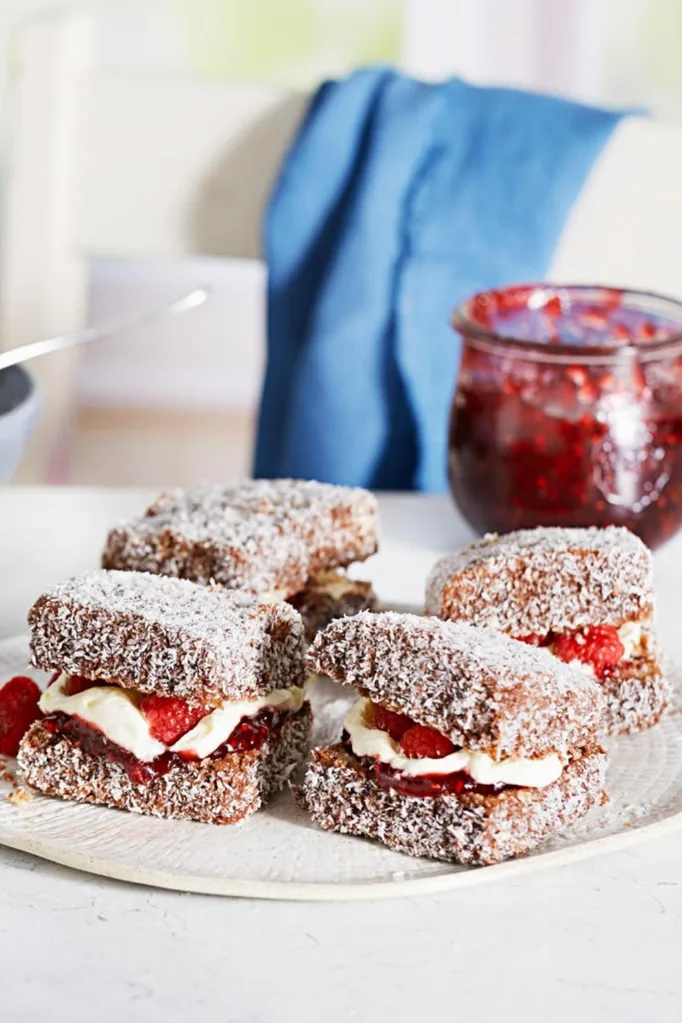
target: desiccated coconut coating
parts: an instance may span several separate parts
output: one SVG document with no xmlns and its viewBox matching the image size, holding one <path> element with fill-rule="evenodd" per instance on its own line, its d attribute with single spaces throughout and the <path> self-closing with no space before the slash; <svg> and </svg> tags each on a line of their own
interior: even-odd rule
<svg viewBox="0 0 682 1023">
<path fill-rule="evenodd" d="M 448 736 L 455 745 L 484 751 L 497 760 L 507 757 L 541 757 L 553 751 L 566 758 L 572 750 L 588 745 L 594 738 L 603 713 L 604 699 L 599 686 L 582 667 L 560 662 L 545 650 L 521 644 L 501 634 L 462 624 L 408 614 L 363 612 L 355 616 L 334 621 L 314 639 L 307 656 L 314 670 L 357 688 L 364 695 Z"/>
<path fill-rule="evenodd" d="M 281 788 L 307 751 L 311 720 L 310 705 L 304 704 L 300 711 L 285 720 L 260 749 L 175 765 L 164 775 L 160 775 L 145 785 L 135 784 L 120 764 L 85 752 L 65 736 L 48 732 L 41 721 L 35 723 L 23 739 L 19 750 L 18 765 L 27 783 L 45 794 L 72 801 L 111 806 L 141 814 L 219 824 L 233 824 L 258 810 L 270 795 Z"/>
<path fill-rule="evenodd" d="M 606 703 L 604 722 L 607 734 L 611 735 L 635 733 L 654 726 L 660 719 L 667 708 L 670 700 L 670 685 L 661 668 L 659 660 L 655 657 L 645 657 L 626 662 L 618 666 L 603 679 L 600 684 Z"/>
<path fill-rule="evenodd" d="M 300 615 L 286 603 L 266 604 L 240 593 L 149 574 L 99 570 L 68 580 L 40 597 L 29 611 L 30 643 L 33 665 L 46 671 L 59 670 L 148 692 L 180 697 L 194 703 L 219 704 L 226 700 L 253 699 L 270 691 L 302 685 L 305 673 L 303 627 Z"/>
<path fill-rule="evenodd" d="M 493 795 L 470 793 L 432 797 L 416 797 L 385 789 L 376 783 L 370 771 L 340 744 L 314 750 L 303 784 L 303 800 L 314 821 L 322 828 L 376 840 L 396 851 L 410 855 L 466 864 L 488 864 L 528 852 L 560 828 L 574 823 L 602 800 L 607 760 L 607 754 L 599 747 L 590 748 L 568 764 L 557 781 L 543 789 L 509 788 Z"/>
<path fill-rule="evenodd" d="M 578 628 L 589 624 L 606 624 L 618 627 L 626 621 L 650 617 L 654 609 L 652 556 L 640 539 L 624 527 L 588 528 L 541 528 L 522 530 L 502 536 L 490 535 L 462 550 L 440 559 L 434 567 L 427 583 L 426 600 L 427 613 L 519 636 Z"/>
<path fill-rule="evenodd" d="M 144 571 L 190 579 L 203 583 L 214 582 L 256 593 L 276 591 L 287 597 L 302 589 L 308 577 L 367 558 L 378 549 L 378 516 L 376 499 L 367 490 L 283 478 L 279 480 L 242 480 L 232 485 L 204 487 L 188 491 L 175 490 L 162 494 L 143 515 L 110 531 L 101 562 L 105 568 Z"/>
</svg>

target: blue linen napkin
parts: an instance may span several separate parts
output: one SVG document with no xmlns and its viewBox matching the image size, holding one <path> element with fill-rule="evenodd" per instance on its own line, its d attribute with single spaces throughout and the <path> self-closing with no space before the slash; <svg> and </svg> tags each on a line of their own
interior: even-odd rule
<svg viewBox="0 0 682 1023">
<path fill-rule="evenodd" d="M 622 115 L 545 96 L 507 89 L 475 87 L 455 78 L 440 84 L 422 83 L 389 69 L 374 67 L 321 86 L 284 164 L 266 213 L 265 245 L 268 267 L 268 358 L 261 404 L 255 465 L 257 477 L 291 476 L 384 489 L 445 490 L 446 484 L 447 419 L 459 361 L 460 342 L 448 323 L 454 306 L 465 296 L 479 290 L 543 278 L 568 213 L 602 147 Z"/>
</svg>

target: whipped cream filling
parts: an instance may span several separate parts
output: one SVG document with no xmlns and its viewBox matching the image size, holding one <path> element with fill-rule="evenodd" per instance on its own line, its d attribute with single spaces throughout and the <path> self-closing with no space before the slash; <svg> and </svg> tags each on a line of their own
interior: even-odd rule
<svg viewBox="0 0 682 1023">
<path fill-rule="evenodd" d="M 315 589 L 324 592 L 329 595 L 334 599 L 339 599 L 356 588 L 357 583 L 338 570 L 331 570 L 311 578 L 309 585 Z"/>
<path fill-rule="evenodd" d="M 43 692 L 38 706 L 46 716 L 58 712 L 77 717 L 99 730 L 108 739 L 144 762 L 152 761 L 167 751 L 176 752 L 187 757 L 202 759 L 216 751 L 229 737 L 242 718 L 253 716 L 266 707 L 272 707 L 279 711 L 298 711 L 305 700 L 304 688 L 275 690 L 256 700 L 225 703 L 209 713 L 175 743 L 169 747 L 152 736 L 147 718 L 138 707 L 140 696 L 136 691 L 112 686 L 95 686 L 74 695 L 66 695 L 67 674 L 63 673 Z"/>
<path fill-rule="evenodd" d="M 273 589 L 256 594 L 256 598 L 260 603 L 269 604 L 284 603 L 291 595 L 289 590 L 285 589 Z"/>
<path fill-rule="evenodd" d="M 187 755 L 192 755 L 200 759 L 210 755 L 225 742 L 242 718 L 253 716 L 262 708 L 270 707 L 279 711 L 299 711 L 304 701 L 304 688 L 293 688 L 288 690 L 275 690 L 258 700 L 226 703 L 214 710 L 203 718 L 171 747 L 171 751 Z"/>
<path fill-rule="evenodd" d="M 315 576 L 311 577 L 306 583 L 302 590 L 312 589 L 323 592 L 337 600 L 355 589 L 357 583 L 339 570 L 330 570 Z M 263 602 L 270 603 L 278 603 L 286 600 L 291 595 L 287 589 L 265 591 L 259 595 L 258 599 Z"/>
<path fill-rule="evenodd" d="M 372 726 L 372 705 L 370 699 L 360 698 L 350 709 L 344 722 L 344 728 L 348 734 L 353 752 L 358 757 L 373 757 L 406 776 L 443 775 L 464 771 L 477 783 L 483 785 L 503 784 L 532 788 L 543 788 L 557 780 L 562 772 L 564 764 L 557 754 L 550 754 L 541 758 L 507 758 L 497 762 L 483 752 L 464 749 L 458 750 L 442 758 L 408 758 L 402 754 L 399 744 L 387 733 Z"/>
<path fill-rule="evenodd" d="M 642 621 L 630 621 L 624 623 L 618 630 L 619 638 L 624 648 L 623 660 L 630 660 L 637 657 L 644 656 L 647 652 Z"/>
</svg>

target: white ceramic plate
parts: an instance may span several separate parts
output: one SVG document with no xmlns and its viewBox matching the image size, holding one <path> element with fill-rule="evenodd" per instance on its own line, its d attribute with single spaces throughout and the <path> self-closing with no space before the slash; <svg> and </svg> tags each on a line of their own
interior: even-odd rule
<svg viewBox="0 0 682 1023">
<path fill-rule="evenodd" d="M 294 803 L 289 792 L 282 792 L 268 807 L 238 826 L 226 827 L 154 819 L 106 808 L 68 803 L 34 794 L 29 802 L 17 806 L 5 798 L 10 791 L 9 783 L 0 781 L 0 843 L 86 872 L 152 886 L 218 895 L 290 899 L 350 899 L 401 896 L 474 885 L 602 853 L 682 826 L 682 718 L 677 704 L 659 727 L 638 736 L 618 738 L 610 743 L 612 756 L 607 783 L 610 802 L 527 857 L 484 868 L 463 868 L 424 859 L 412 859 L 361 839 L 320 832 Z M 317 739 L 326 741 L 337 727 L 349 700 L 343 688 L 321 682 L 315 696 L 318 714 Z M 0 643 L 0 682 L 27 669 L 27 646 L 25 637 Z"/>
</svg>

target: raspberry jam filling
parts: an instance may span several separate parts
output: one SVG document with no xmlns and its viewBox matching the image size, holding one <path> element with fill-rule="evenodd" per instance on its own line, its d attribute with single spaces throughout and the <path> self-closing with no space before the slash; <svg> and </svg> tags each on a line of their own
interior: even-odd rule
<svg viewBox="0 0 682 1023">
<path fill-rule="evenodd" d="M 178 754 L 167 752 L 150 762 L 144 762 L 137 759 L 133 754 L 107 739 L 101 731 L 79 718 L 56 712 L 44 720 L 44 728 L 55 737 L 64 736 L 86 753 L 120 765 L 135 784 L 146 785 L 156 777 L 166 774 L 173 766 L 183 762 Z"/>
<path fill-rule="evenodd" d="M 502 785 L 482 785 L 476 782 L 464 770 L 447 775 L 438 775 L 408 776 L 395 771 L 386 764 L 366 758 L 369 762 L 376 781 L 381 787 L 394 790 L 405 795 L 419 797 L 436 797 L 446 794 L 454 794 L 471 793 L 483 795 L 491 795 L 516 786 Z"/>
<path fill-rule="evenodd" d="M 383 788 L 397 791 L 405 795 L 419 797 L 436 797 L 446 794 L 477 793 L 481 795 L 490 795 L 515 786 L 503 785 L 480 785 L 465 771 L 459 771 L 448 774 L 425 774 L 417 776 L 408 775 L 372 757 L 358 757 L 368 771 L 372 772 L 377 783 Z M 373 705 L 373 727 L 387 733 L 400 747 L 401 753 L 406 757 L 418 759 L 439 759 L 456 752 L 458 748 L 445 736 L 434 729 L 418 724 L 407 716 L 389 710 L 379 705 Z M 350 737 L 344 730 L 342 741 L 347 751 L 353 753 Z"/>
<path fill-rule="evenodd" d="M 520 642 L 539 647 L 551 647 L 551 652 L 560 659 L 566 662 L 578 661 L 591 667 L 597 679 L 605 679 L 619 664 L 626 653 L 617 628 L 607 625 L 595 625 L 558 633 L 550 632 L 544 636 L 533 634 L 515 638 Z"/>
<path fill-rule="evenodd" d="M 179 766 L 189 760 L 199 760 L 196 756 L 168 751 L 150 762 L 141 761 L 131 753 L 108 739 L 100 730 L 78 717 L 56 712 L 45 719 L 44 726 L 49 733 L 55 736 L 63 735 L 89 755 L 100 757 L 121 765 L 135 784 L 146 785 L 155 778 L 166 774 L 175 766 Z M 257 714 L 242 719 L 224 743 L 205 759 L 217 760 L 229 754 L 260 749 L 271 734 L 276 732 L 290 712 L 279 712 L 270 707 L 263 707 Z"/>
</svg>

